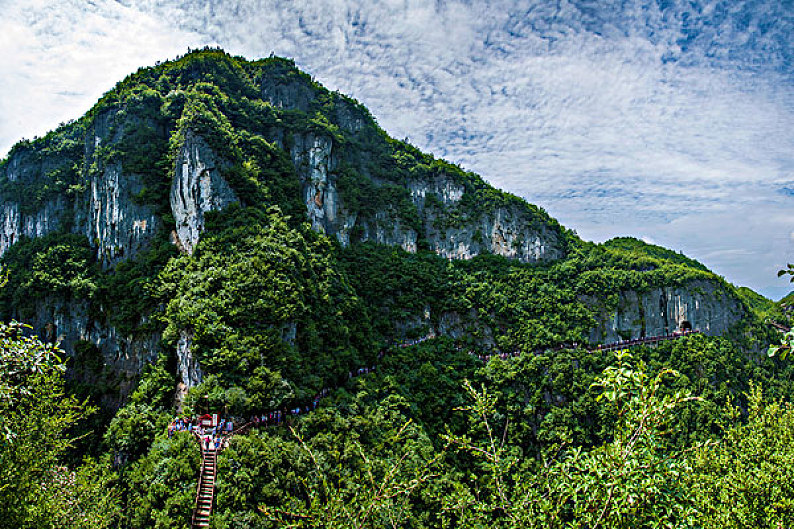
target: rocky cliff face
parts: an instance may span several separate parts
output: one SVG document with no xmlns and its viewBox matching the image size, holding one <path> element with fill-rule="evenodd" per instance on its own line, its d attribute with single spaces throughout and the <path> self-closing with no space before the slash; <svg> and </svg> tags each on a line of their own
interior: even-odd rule
<svg viewBox="0 0 794 529">
<path fill-rule="evenodd" d="M 118 143 L 123 134 L 125 122 L 112 113 L 105 113 L 96 117 L 85 133 L 85 142 L 66 152 L 40 152 L 24 150 L 10 157 L 0 175 L 7 184 L 23 186 L 18 199 L 6 195 L 0 206 L 0 257 L 22 237 L 39 237 L 61 230 L 84 235 L 95 249 L 98 263 L 107 270 L 123 259 L 133 258 L 147 247 L 162 223 L 153 206 L 138 203 L 136 197 L 144 187 L 140 176 L 125 170 L 119 161 L 108 161 L 104 153 Z M 58 341 L 69 354 L 79 342 L 94 344 L 102 356 L 105 365 L 123 381 L 132 381 L 146 364 L 156 357 L 160 341 L 159 335 L 123 336 L 85 302 L 72 300 L 68 303 L 56 298 L 38 299 L 35 321 L 30 322 L 39 335 L 52 341 Z M 64 167 L 76 167 L 72 182 L 66 182 L 54 191 L 49 189 Z M 145 323 L 147 315 L 141 315 L 141 323 Z M 30 194 L 41 194 L 44 200 Z M 121 387 L 122 395 L 129 388 Z"/>
<path fill-rule="evenodd" d="M 615 342 L 620 340 L 668 334 L 685 327 L 712 336 L 722 335 L 731 330 L 747 316 L 747 311 L 740 301 L 719 282 L 707 280 L 695 280 L 683 285 L 674 287 L 663 287 L 641 292 L 630 290 L 619 291 L 616 307 L 607 307 L 604 299 L 591 296 L 583 296 L 579 299 L 594 312 L 598 324 L 592 328 L 587 339 L 592 344 Z M 474 309 L 463 313 L 446 312 L 432 316 L 428 306 L 422 316 L 418 315 L 395 323 L 395 329 L 398 336 L 447 336 L 454 339 L 477 337 L 477 342 L 486 347 L 496 346 L 495 331 Z"/>
<path fill-rule="evenodd" d="M 34 238 L 44 236 L 58 228 L 62 212 L 65 206 L 62 199 L 49 200 L 40 210 L 30 213 L 21 213 L 19 203 L 13 202 L 3 203 L 0 212 L 0 256 L 4 254 L 8 248 L 22 237 Z"/>
<path fill-rule="evenodd" d="M 104 379 L 98 381 L 84 380 L 84 382 L 107 382 L 106 378 L 113 377 L 119 385 L 116 398 L 108 404 L 114 406 L 119 405 L 122 399 L 133 387 L 137 377 L 146 365 L 154 361 L 160 348 L 161 336 L 157 333 L 138 334 L 134 336 L 124 336 L 114 327 L 96 319 L 93 315 L 91 308 L 87 302 L 73 300 L 67 303 L 62 299 L 51 297 L 43 299 L 38 305 L 35 319 L 27 323 L 32 325 L 42 339 L 53 342 L 58 342 L 69 355 L 73 354 L 81 342 L 94 345 L 101 356 L 104 368 L 93 375 Z M 146 317 L 142 317 L 140 323 L 147 323 Z"/>
<path fill-rule="evenodd" d="M 419 216 L 419 223 L 409 222 L 397 212 L 398 204 L 389 204 L 370 215 L 362 215 L 351 209 L 338 189 L 339 168 L 344 157 L 331 137 L 320 133 L 292 134 L 291 157 L 302 184 L 302 192 L 308 218 L 313 228 L 334 237 L 344 246 L 360 241 L 368 241 L 400 247 L 409 252 L 416 252 L 421 242 L 440 255 L 454 259 L 468 259 L 483 253 L 496 254 L 526 262 L 551 261 L 565 256 L 564 244 L 559 233 L 543 223 L 537 223 L 530 212 L 520 204 L 497 208 L 485 214 L 472 216 L 461 214 L 461 202 L 468 191 L 450 175 L 438 174 L 430 178 L 415 178 L 400 185 L 406 188 Z M 265 76 L 261 82 L 262 97 L 273 105 L 283 109 L 306 112 L 317 102 L 318 92 L 310 87 L 306 78 L 294 75 Z M 341 98 L 335 104 L 328 116 L 331 123 L 354 136 L 358 134 L 374 134 L 374 124 L 365 109 Z M 372 176 L 366 162 L 343 160 L 378 187 L 387 184 Z M 285 134 L 279 132 L 269 139 L 282 146 Z"/>
<path fill-rule="evenodd" d="M 2 232 L 0 236 L 0 256 L 21 237 L 40 237 L 57 230 L 65 230 L 85 235 L 96 249 L 98 261 L 108 268 L 123 259 L 131 258 L 147 247 L 161 223 L 152 206 L 139 204 L 135 197 L 144 189 L 140 176 L 125 170 L 119 161 L 106 162 L 103 149 L 111 150 L 123 137 L 125 122 L 112 112 L 99 115 L 86 132 L 84 150 L 71 149 L 68 153 L 41 154 L 34 151 L 24 151 L 10 157 L 1 177 L 9 184 L 18 185 L 23 196 L 16 200 L 5 198 L 0 206 Z M 82 167 L 82 175 L 73 175 L 77 183 L 68 189 L 58 189 L 55 174 L 59 170 L 69 166 Z M 42 195 L 43 200 L 31 195 Z"/>
<path fill-rule="evenodd" d="M 128 122 L 113 112 L 107 112 L 97 117 L 86 132 L 85 165 L 88 169 L 87 188 L 75 201 L 73 231 L 85 234 L 97 250 L 97 259 L 107 268 L 123 259 L 132 258 L 147 247 L 159 228 L 160 222 L 152 206 L 138 203 L 135 197 L 141 192 L 144 186 L 140 176 L 128 171 L 117 161 L 106 162 L 103 153 L 114 148 L 122 138 L 126 129 L 137 125 L 136 121 Z"/>
<path fill-rule="evenodd" d="M 220 174 L 220 165 L 211 149 L 201 137 L 189 133 L 179 152 L 170 191 L 170 203 L 175 222 L 176 243 L 187 253 L 192 253 L 204 227 L 204 216 L 207 212 L 222 209 L 239 200 L 229 185 Z"/>
<path fill-rule="evenodd" d="M 290 155 L 302 184 L 303 197 L 307 210 L 307 215 L 313 229 L 324 232 L 333 233 L 337 232 L 337 219 L 339 204 L 339 199 L 334 180 L 328 176 L 336 169 L 336 161 L 333 156 L 333 143 L 328 137 L 312 134 L 299 134 L 294 136 Z"/>
<path fill-rule="evenodd" d="M 339 161 L 334 151 L 334 143 L 330 138 L 319 135 L 295 135 L 290 155 L 302 184 L 303 196 L 309 221 L 314 229 L 335 237 L 344 246 L 360 241 L 368 241 L 400 247 L 409 252 L 417 252 L 420 239 L 427 243 L 427 248 L 446 258 L 467 259 L 485 253 L 500 255 L 526 262 L 555 260 L 564 257 L 564 245 L 560 233 L 541 223 L 533 222 L 532 216 L 523 206 L 513 205 L 497 208 L 493 211 L 461 220 L 459 210 L 466 190 L 451 177 L 442 175 L 431 179 L 416 179 L 405 185 L 419 218 L 419 226 L 408 224 L 393 207 L 386 207 L 365 218 L 349 210 L 336 185 Z"/>
<path fill-rule="evenodd" d="M 726 332 L 747 314 L 739 301 L 716 282 L 697 280 L 683 286 L 657 288 L 645 292 L 623 291 L 619 293 L 617 307 L 611 310 L 605 307 L 602 300 L 591 298 L 585 300 L 588 305 L 598 308 L 601 314 L 598 325 L 591 331 L 590 338 L 591 343 L 616 341 L 622 339 L 667 334 L 688 325 L 709 335 L 720 335 Z"/>
<path fill-rule="evenodd" d="M 88 193 L 86 222 L 81 230 L 96 248 L 98 260 L 106 267 L 111 266 L 123 259 L 134 257 L 146 248 L 159 227 L 160 221 L 155 215 L 153 207 L 136 204 L 133 198 L 143 187 L 138 176 L 125 173 L 121 164 L 116 163 L 104 168 L 96 177 L 90 180 Z M 82 216 L 80 211 L 76 217 Z"/>
<path fill-rule="evenodd" d="M 60 228 L 63 217 L 69 205 L 63 196 L 44 192 L 47 185 L 51 184 L 49 176 L 62 167 L 72 163 L 68 156 L 51 155 L 43 156 L 32 150 L 21 150 L 16 156 L 12 156 L 0 171 L 0 175 L 8 194 L 15 198 L 3 200 L 0 204 L 0 257 L 13 244 L 23 237 L 41 237 Z"/>
</svg>

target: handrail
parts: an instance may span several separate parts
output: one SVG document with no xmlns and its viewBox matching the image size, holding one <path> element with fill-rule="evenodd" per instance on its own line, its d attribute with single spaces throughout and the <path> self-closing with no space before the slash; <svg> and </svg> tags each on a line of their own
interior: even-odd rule
<svg viewBox="0 0 794 529">
<path fill-rule="evenodd" d="M 684 337 L 695 334 L 701 334 L 700 330 L 695 329 L 628 340 L 622 340 L 606 344 L 602 344 L 586 349 L 591 352 L 602 351 L 609 351 L 622 348 L 628 348 L 646 344 L 652 344 Z M 330 388 L 325 388 L 311 399 L 304 402 L 292 409 L 285 408 L 273 410 L 257 415 L 265 415 L 275 412 L 280 412 L 284 422 L 294 414 L 293 409 L 303 410 L 310 407 L 308 403 L 315 403 L 330 392 Z M 220 439 L 222 440 L 219 450 L 223 447 L 224 441 L 234 436 L 239 435 L 252 428 L 264 424 L 259 422 L 247 421 L 231 432 L 221 433 Z M 469 350 L 467 354 L 486 362 L 497 355 L 505 359 L 520 356 L 522 351 L 517 350 L 507 353 L 497 352 L 491 354 L 479 355 Z M 574 342 L 536 350 L 535 353 L 540 353 L 580 347 L 584 344 Z M 362 375 L 370 373 L 377 369 L 377 364 L 370 367 L 350 371 L 348 379 L 356 378 Z M 432 337 L 428 336 L 397 345 L 401 347 L 409 347 L 424 342 Z M 381 352 L 378 356 L 379 360 L 385 354 Z M 193 433 L 202 444 L 194 429 Z M 266 420 L 265 425 L 271 425 Z M 275 424 L 279 424 L 283 421 L 279 421 Z M 300 410 L 297 414 L 303 413 Z"/>
<path fill-rule="evenodd" d="M 193 513 L 191 521 L 191 529 L 196 527 L 196 518 L 203 480 L 204 471 L 205 463 L 205 451 L 204 451 L 201 439 L 195 431 L 190 431 L 199 443 L 199 447 L 201 451 L 202 457 L 202 464 L 200 470 L 196 492 L 194 504 Z"/>
</svg>

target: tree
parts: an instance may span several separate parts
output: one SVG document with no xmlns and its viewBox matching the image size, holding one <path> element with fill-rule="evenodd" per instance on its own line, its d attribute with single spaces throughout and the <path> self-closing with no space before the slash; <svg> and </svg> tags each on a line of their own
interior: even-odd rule
<svg viewBox="0 0 794 529">
<path fill-rule="evenodd" d="M 779 344 L 773 344 L 768 348 L 768 355 L 771 357 L 776 355 L 780 356 L 781 360 L 785 360 L 785 359 L 794 347 L 794 331 L 790 330 L 785 332 Z M 787 267 L 788 268 L 778 271 L 778 277 L 786 275 L 791 276 L 790 282 L 794 282 L 794 264 L 788 262 Z"/>
<path fill-rule="evenodd" d="M 460 527 L 574 527 L 590 529 L 612 527 L 668 527 L 688 525 L 697 512 L 680 481 L 689 468 L 685 452 L 665 449 L 663 439 L 670 424 L 673 409 L 694 398 L 682 392 L 666 391 L 667 379 L 678 374 L 666 368 L 654 376 L 648 375 L 642 362 L 633 367 L 629 353 L 619 352 L 616 365 L 606 369 L 592 388 L 600 391 L 599 398 L 615 407 L 619 418 L 612 440 L 588 451 L 581 448 L 562 450 L 537 468 L 524 463 L 519 450 L 507 443 L 507 424 L 501 429 L 494 428 L 494 419 L 498 420 L 497 401 L 484 386 L 478 389 L 468 383 L 465 387 L 473 403 L 463 409 L 473 414 L 474 426 L 469 436 L 446 436 L 449 444 L 474 456 L 478 471 L 469 487 L 461 487 L 445 501 L 444 510 L 448 518 L 457 520 Z"/>
<path fill-rule="evenodd" d="M 75 440 L 68 436 L 69 429 L 93 410 L 65 393 L 63 375 L 64 367 L 57 347 L 23 335 L 24 325 L 12 322 L 0 324 L 0 447 L 0 527 L 27 528 L 98 528 L 109 527 L 115 516 L 117 506 L 113 489 L 106 486 L 104 475 L 95 465 L 88 465 L 74 473 L 61 465 L 60 458 Z"/>
</svg>

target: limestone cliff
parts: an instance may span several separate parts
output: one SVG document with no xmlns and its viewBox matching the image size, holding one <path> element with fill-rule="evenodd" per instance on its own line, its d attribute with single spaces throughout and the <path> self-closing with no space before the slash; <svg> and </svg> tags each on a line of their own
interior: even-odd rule
<svg viewBox="0 0 794 529">
<path fill-rule="evenodd" d="M 625 290 L 618 293 L 618 299 L 615 307 L 609 307 L 601 300 L 590 297 L 585 299 L 587 304 L 597 309 L 600 313 L 599 323 L 590 333 L 590 341 L 594 343 L 615 341 L 624 339 L 666 334 L 685 327 L 698 330 L 709 335 L 720 335 L 729 330 L 746 315 L 746 311 L 738 299 L 715 281 L 695 280 L 681 286 L 658 288 L 643 292 Z"/>
<path fill-rule="evenodd" d="M 84 164 L 87 169 L 85 183 L 86 191 L 78 194 L 74 200 L 73 231 L 85 234 L 96 249 L 98 260 L 105 266 L 111 266 L 123 259 L 132 258 L 146 248 L 161 224 L 151 205 L 141 204 L 134 198 L 142 191 L 144 185 L 140 175 L 126 169 L 122 162 L 104 154 L 116 148 L 129 129 L 140 125 L 137 120 L 127 120 L 114 111 L 98 115 L 86 132 Z"/>
<path fill-rule="evenodd" d="M 340 156 L 336 155 L 334 141 L 322 135 L 294 135 L 291 156 L 301 182 L 308 219 L 314 229 L 336 237 L 343 246 L 358 242 L 371 241 L 381 244 L 399 246 L 412 253 L 420 249 L 420 241 L 429 249 L 446 258 L 467 259 L 485 253 L 500 255 L 526 262 L 550 261 L 561 258 L 565 255 L 565 243 L 560 231 L 543 222 L 521 201 L 510 201 L 487 212 L 467 211 L 464 204 L 467 194 L 475 194 L 449 174 L 438 174 L 428 178 L 416 178 L 404 183 L 405 203 L 387 202 L 368 214 L 363 215 L 349 207 L 337 184 Z M 389 182 L 380 182 L 370 177 L 362 170 L 359 178 L 367 179 L 376 193 L 389 186 Z M 413 208 L 414 218 L 405 216 L 405 205 Z"/>
<path fill-rule="evenodd" d="M 220 175 L 218 162 L 214 154 L 203 139 L 193 134 L 188 135 L 179 151 L 175 166 L 170 193 L 171 210 L 175 220 L 175 244 L 188 253 L 192 253 L 204 227 L 204 214 L 210 211 L 223 209 L 231 203 L 239 201 L 231 187 Z"/>
</svg>

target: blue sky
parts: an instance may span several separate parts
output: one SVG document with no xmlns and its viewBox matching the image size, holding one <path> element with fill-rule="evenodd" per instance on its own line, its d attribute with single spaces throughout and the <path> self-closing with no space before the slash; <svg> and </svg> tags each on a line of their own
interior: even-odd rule
<svg viewBox="0 0 794 529">
<path fill-rule="evenodd" d="M 746 1 L 496 1 L 492 2 L 344 1 L 55 0 L 0 0 L 0 155 L 20 138 L 43 134 L 62 121 L 78 117 L 119 80 L 137 68 L 180 55 L 190 47 L 218 44 L 231 53 L 255 58 L 274 54 L 291 57 L 325 86 L 347 93 L 367 105 L 387 132 L 477 172 L 494 184 L 540 205 L 586 239 L 600 241 L 618 235 L 631 235 L 687 253 L 733 281 L 777 298 L 790 291 L 788 282 L 775 278 L 775 271 L 794 255 L 794 0 Z"/>
</svg>

